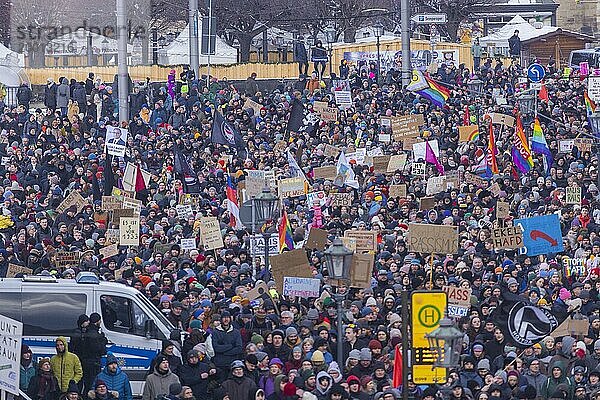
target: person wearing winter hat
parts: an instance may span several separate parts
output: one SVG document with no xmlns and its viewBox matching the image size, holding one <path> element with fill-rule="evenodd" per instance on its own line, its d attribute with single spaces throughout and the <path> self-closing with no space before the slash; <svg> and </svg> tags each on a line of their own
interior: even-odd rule
<svg viewBox="0 0 600 400">
<path fill-rule="evenodd" d="M 249 392 L 257 387 L 257 386 L 251 378 L 244 376 L 244 362 L 239 360 L 235 360 L 231 363 L 230 368 L 231 372 L 228 378 L 222 384 L 223 388 L 229 393 L 229 398 L 232 400 L 247 400 Z"/>
<path fill-rule="evenodd" d="M 302 352 L 302 348 L 299 346 L 295 346 L 292 350 L 291 359 L 285 362 L 285 370 L 288 371 L 295 369 L 296 370 L 300 370 L 302 366 L 303 359 Z"/>
<path fill-rule="evenodd" d="M 70 381 L 80 382 L 83 376 L 83 372 L 80 360 L 76 355 L 69 351 L 67 339 L 61 335 L 55 342 L 55 346 L 57 354 L 51 357 L 50 361 L 52 368 L 52 372 L 59 382 L 61 392 L 65 394 Z"/>
<path fill-rule="evenodd" d="M 348 356 L 346 360 L 345 372 L 348 373 L 351 369 L 355 367 L 359 364 L 360 354 L 360 350 L 356 349 L 350 351 Z"/>
<path fill-rule="evenodd" d="M 171 372 L 169 360 L 165 355 L 159 354 L 155 359 L 155 366 L 151 374 L 146 377 L 142 398 L 144 400 L 155 400 L 159 396 L 166 396 L 169 392 L 169 386 L 174 383 L 180 383 L 179 378 L 175 374 Z"/>
<path fill-rule="evenodd" d="M 38 361 L 38 369 L 35 376 L 31 378 L 26 394 L 33 400 L 57 400 L 61 394 L 59 383 L 57 379 L 53 374 L 51 370 L 50 358 L 43 358 Z M 77 393 L 80 391 L 77 387 Z"/>
<path fill-rule="evenodd" d="M 282 361 L 277 358 L 273 358 L 269 363 L 269 371 L 268 375 L 264 375 L 259 378 L 258 387 L 262 388 L 265 392 L 266 397 L 268 397 L 275 393 L 275 379 L 278 375 L 282 374 L 284 365 Z"/>
<path fill-rule="evenodd" d="M 358 365 L 352 368 L 349 372 L 350 375 L 355 375 L 361 377 L 366 375 L 370 375 L 372 372 L 372 356 L 371 352 L 368 348 L 364 348 L 360 350 L 359 363 Z"/>
<path fill-rule="evenodd" d="M 20 373 L 20 381 L 19 386 L 20 390 L 26 393 L 31 379 L 37 374 L 38 365 L 33 359 L 33 355 L 30 347 L 25 344 L 23 344 L 21 348 Z"/>
<path fill-rule="evenodd" d="M 289 326 L 285 331 L 285 339 L 284 343 L 291 349 L 292 349 L 296 346 L 300 345 L 302 343 L 302 339 L 299 338 L 297 329 L 293 326 Z"/>
<path fill-rule="evenodd" d="M 198 351 L 194 348 L 188 351 L 185 363 L 180 367 L 178 372 L 182 385 L 189 386 L 192 390 L 195 397 L 199 400 L 208 390 L 209 378 L 214 376 L 216 373 L 216 369 L 208 363 L 205 359 L 201 359 Z"/>
<path fill-rule="evenodd" d="M 336 361 L 332 361 L 329 366 L 327 370 L 327 372 L 332 378 L 334 383 L 339 383 L 341 382 L 343 377 L 339 368 L 339 366 L 337 362 Z"/>
<path fill-rule="evenodd" d="M 119 400 L 132 400 L 133 398 L 130 382 L 128 375 L 119 367 L 117 358 L 112 353 L 108 353 L 106 360 L 106 365 L 98 375 L 95 380 L 101 380 L 107 383 L 107 387 L 109 391 L 117 392 Z"/>
<path fill-rule="evenodd" d="M 265 351 L 271 359 L 274 358 L 278 358 L 281 360 L 288 360 L 291 352 L 291 348 L 284 344 L 285 333 L 281 330 L 277 329 L 272 332 L 272 343 L 267 344 L 265 347 Z"/>
<path fill-rule="evenodd" d="M 97 379 L 94 384 L 94 390 L 90 390 L 87 394 L 88 398 L 92 400 L 114 400 L 118 399 L 118 392 L 110 391 L 107 386 L 106 382 L 100 379 Z"/>
<path fill-rule="evenodd" d="M 219 379 L 224 379 L 228 373 L 231 363 L 235 360 L 242 359 L 243 351 L 242 339 L 240 331 L 232 325 L 232 317 L 228 310 L 221 311 L 220 324 L 212 332 L 210 336 L 210 343 L 214 352 L 213 361 L 219 371 Z M 229 396 L 233 397 L 231 391 Z"/>
</svg>

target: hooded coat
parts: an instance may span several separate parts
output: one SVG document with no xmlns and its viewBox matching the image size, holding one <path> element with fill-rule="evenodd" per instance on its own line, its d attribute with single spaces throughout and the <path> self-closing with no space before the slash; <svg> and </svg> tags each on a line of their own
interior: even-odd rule
<svg viewBox="0 0 600 400">
<path fill-rule="evenodd" d="M 62 393 L 66 392 L 70 381 L 73 380 L 77 383 L 79 383 L 83 376 L 82 366 L 79 358 L 68 350 L 68 343 L 65 337 L 61 336 L 55 340 L 60 341 L 64 344 L 65 349 L 64 353 L 54 355 L 50 360 L 51 368 L 54 375 L 58 380 L 60 389 Z"/>
<path fill-rule="evenodd" d="M 157 367 L 155 367 L 153 373 L 147 376 L 145 382 L 144 389 L 142 397 L 143 400 L 155 400 L 157 396 L 169 394 L 169 386 L 174 383 L 180 383 L 179 378 L 169 370 L 166 374 L 159 373 L 157 370 L 160 363 L 157 363 Z"/>
<path fill-rule="evenodd" d="M 108 371 L 107 367 L 104 367 L 102 371 L 98 375 L 95 380 L 103 380 L 106 384 L 109 390 L 118 392 L 119 395 L 118 398 L 124 400 L 132 400 L 133 396 L 129 379 L 126 373 L 122 371 L 119 366 L 114 374 Z"/>
<path fill-rule="evenodd" d="M 559 385 L 563 384 L 567 386 L 569 395 L 567 400 L 573 399 L 574 389 L 574 384 L 572 379 L 565 374 L 565 369 L 564 364 L 558 362 L 551 365 L 549 372 L 549 376 L 545 384 L 543 385 L 541 393 L 538 394 L 545 398 L 550 398 L 557 389 Z M 554 378 L 552 374 L 552 370 L 556 367 L 560 368 L 561 372 L 561 376 L 558 378 Z"/>
<path fill-rule="evenodd" d="M 329 394 L 329 390 L 330 390 L 333 383 L 333 379 L 332 378 L 328 373 L 324 371 L 320 371 L 317 375 L 316 384 L 316 388 L 312 393 L 317 396 L 318 400 L 325 400 L 328 398 Z M 329 383 L 326 389 L 324 391 L 322 388 L 319 382 L 320 382 L 321 377 L 322 378 L 325 377 L 329 378 Z"/>
</svg>

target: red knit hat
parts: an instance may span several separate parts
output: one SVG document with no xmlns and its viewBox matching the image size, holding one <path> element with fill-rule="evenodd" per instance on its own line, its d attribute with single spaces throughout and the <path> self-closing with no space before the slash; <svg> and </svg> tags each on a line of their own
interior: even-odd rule
<svg viewBox="0 0 600 400">
<path fill-rule="evenodd" d="M 293 383 L 289 382 L 285 384 L 283 391 L 284 396 L 295 396 L 296 394 L 297 389 L 295 385 Z"/>
</svg>

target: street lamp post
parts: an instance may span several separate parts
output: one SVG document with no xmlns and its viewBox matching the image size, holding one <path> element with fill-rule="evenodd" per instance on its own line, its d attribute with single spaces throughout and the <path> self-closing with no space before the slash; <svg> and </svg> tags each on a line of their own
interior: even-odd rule
<svg viewBox="0 0 600 400">
<path fill-rule="evenodd" d="M 326 39 L 328 44 L 329 60 L 329 75 L 331 79 L 333 69 L 332 68 L 332 47 L 336 40 L 336 32 L 334 28 L 330 26 L 325 31 Z"/>
<path fill-rule="evenodd" d="M 437 356 L 433 366 L 437 366 L 447 368 L 454 368 L 460 366 L 460 357 L 462 349 L 462 343 L 465 335 L 455 327 L 451 319 L 445 317 L 440 320 L 439 327 L 430 333 L 426 335 L 429 343 L 430 349 Z"/>
<path fill-rule="evenodd" d="M 377 83 L 380 84 L 381 74 L 381 64 L 380 41 L 380 37 L 382 37 L 384 33 L 384 27 L 382 23 L 378 21 L 373 27 L 375 38 L 376 36 L 377 58 L 377 70 L 378 74 L 377 79 Z"/>
<path fill-rule="evenodd" d="M 251 200 L 252 218 L 252 228 L 253 234 L 259 230 L 257 227 L 264 225 L 268 221 L 274 218 L 277 210 L 278 198 L 273 195 L 268 187 L 265 186 L 260 195 Z M 265 270 L 269 271 L 269 242 L 270 234 L 263 231 L 262 234 L 264 241 Z"/>
<path fill-rule="evenodd" d="M 326 264 L 330 277 L 335 279 L 348 281 L 350 277 L 350 270 L 353 252 L 345 247 L 340 238 L 335 238 L 332 244 L 324 253 L 326 260 Z M 343 322 L 342 318 L 343 310 L 343 301 L 346 294 L 336 293 L 333 296 L 337 305 L 337 359 L 338 363 L 343 363 Z"/>
<path fill-rule="evenodd" d="M 476 75 L 474 79 L 470 80 L 467 85 L 473 97 L 476 97 L 482 94 L 484 82 L 480 80 Z"/>
<path fill-rule="evenodd" d="M 595 112 L 590 115 L 589 115 L 588 119 L 590 123 L 592 132 L 596 141 L 600 140 L 600 112 Z M 597 149 L 597 156 L 600 161 L 600 143 L 596 143 Z M 599 171 L 598 176 L 597 185 L 600 185 L 600 173 Z"/>
<path fill-rule="evenodd" d="M 535 96 L 534 96 L 530 94 L 525 94 L 519 97 L 519 111 L 520 111 L 522 115 L 526 116 L 531 114 L 534 110 L 535 100 Z"/>
</svg>

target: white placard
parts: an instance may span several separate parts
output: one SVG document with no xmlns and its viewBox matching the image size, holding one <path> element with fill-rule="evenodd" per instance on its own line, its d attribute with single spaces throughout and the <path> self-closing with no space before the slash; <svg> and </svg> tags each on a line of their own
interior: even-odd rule
<svg viewBox="0 0 600 400">
<path fill-rule="evenodd" d="M 589 77 L 588 78 L 588 87 L 587 89 L 588 95 L 592 101 L 596 102 L 600 101 L 600 77 L 591 76 Z"/>
<path fill-rule="evenodd" d="M 334 94 L 336 103 L 340 108 L 345 109 L 352 107 L 352 96 L 350 91 L 335 91 Z"/>
<path fill-rule="evenodd" d="M 107 151 L 109 155 L 124 157 L 126 148 L 127 138 L 128 132 L 126 129 L 110 126 L 106 126 L 106 132 L 105 151 Z"/>
<path fill-rule="evenodd" d="M 196 244 L 196 240 L 193 238 L 181 238 L 180 246 L 182 251 L 183 249 L 184 251 L 189 250 L 193 250 L 197 248 Z"/>
<path fill-rule="evenodd" d="M 306 195 L 307 199 L 306 203 L 308 207 L 312 207 L 315 200 L 318 201 L 320 206 L 324 206 L 326 203 L 327 197 L 324 191 L 320 191 L 316 192 L 313 192 Z"/>
<path fill-rule="evenodd" d="M 176 211 L 179 217 L 182 218 L 186 218 L 191 215 L 193 214 L 193 210 L 191 204 L 187 204 L 183 205 L 176 205 Z"/>
<path fill-rule="evenodd" d="M 23 323 L 4 316 L 0 314 L 0 390 L 5 390 L 15 395 L 19 396 L 20 368 L 21 346 L 22 341 Z"/>
<path fill-rule="evenodd" d="M 297 296 L 303 298 L 315 298 L 319 297 L 320 293 L 320 279 L 293 277 L 284 277 L 283 288 L 283 294 L 287 296 Z"/>
<path fill-rule="evenodd" d="M 125 246 L 139 246 L 139 236 L 140 224 L 139 217 L 120 217 L 119 229 L 120 245 Z"/>
<path fill-rule="evenodd" d="M 416 162 L 420 159 L 425 162 L 426 152 L 426 142 L 419 142 L 413 144 L 413 158 Z M 429 143 L 433 151 L 435 156 L 439 159 L 440 155 L 439 147 L 437 138 L 434 140 L 430 140 Z"/>
</svg>

